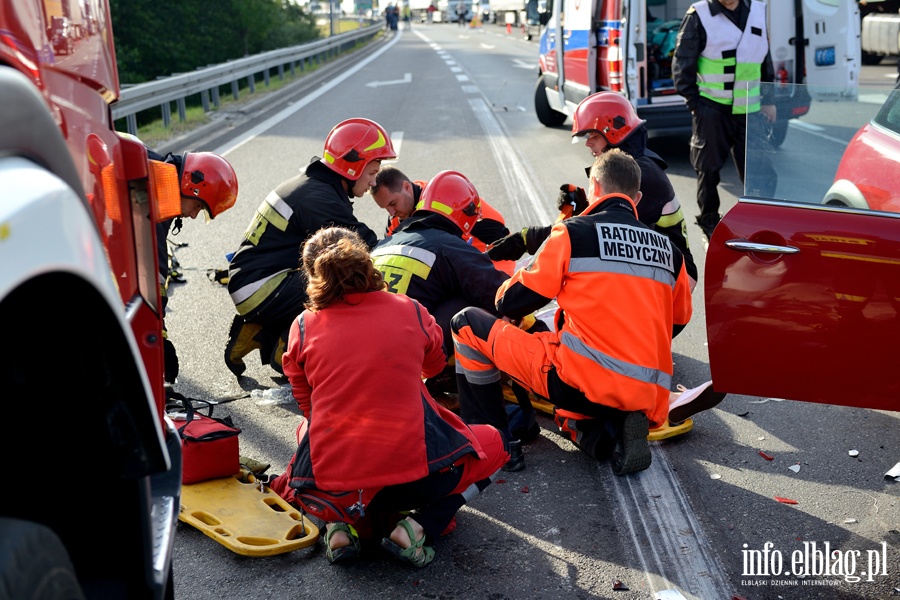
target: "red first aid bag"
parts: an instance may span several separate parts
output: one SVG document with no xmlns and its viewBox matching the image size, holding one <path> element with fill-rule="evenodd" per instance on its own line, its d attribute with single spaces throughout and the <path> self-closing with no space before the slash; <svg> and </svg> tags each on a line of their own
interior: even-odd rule
<svg viewBox="0 0 900 600">
<path fill-rule="evenodd" d="M 175 421 L 182 440 L 183 473 L 182 484 L 190 484 L 237 474 L 240 469 L 239 447 L 238 436 L 242 430 L 234 426 L 230 417 L 220 419 L 200 414 L 193 409 L 192 402 L 189 400 L 182 403 L 185 409 L 183 416 L 186 422 L 182 425 Z"/>
</svg>

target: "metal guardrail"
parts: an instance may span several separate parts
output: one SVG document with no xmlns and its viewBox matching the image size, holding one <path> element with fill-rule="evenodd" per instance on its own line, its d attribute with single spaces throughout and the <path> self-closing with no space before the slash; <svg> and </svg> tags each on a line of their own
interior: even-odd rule
<svg viewBox="0 0 900 600">
<path fill-rule="evenodd" d="M 171 102 L 176 102 L 180 120 L 186 120 L 186 99 L 196 94 L 200 95 L 204 112 L 210 111 L 210 102 L 218 109 L 220 86 L 230 85 L 232 94 L 237 99 L 239 91 L 239 83 L 246 79 L 250 93 L 255 92 L 257 75 L 262 72 L 265 86 L 269 85 L 271 70 L 277 68 L 279 78 L 284 79 L 286 65 L 293 75 L 298 65 L 301 71 L 305 70 L 307 63 L 317 64 L 323 60 L 371 39 L 383 30 L 383 24 L 379 22 L 356 30 L 336 35 L 309 43 L 259 54 L 196 70 L 192 72 L 175 75 L 123 88 L 119 98 L 111 107 L 113 119 L 125 118 L 128 134 L 137 135 L 137 112 L 160 107 L 165 127 L 171 124 Z"/>
</svg>

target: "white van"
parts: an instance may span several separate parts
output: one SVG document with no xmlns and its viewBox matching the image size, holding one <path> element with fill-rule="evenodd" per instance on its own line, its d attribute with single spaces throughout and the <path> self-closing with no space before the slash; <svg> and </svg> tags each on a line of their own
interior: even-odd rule
<svg viewBox="0 0 900 600">
<path fill-rule="evenodd" d="M 678 27 L 693 0 L 549 0 L 547 10 L 540 13 L 539 73 L 535 91 L 535 108 L 539 121 L 549 127 L 560 126 L 586 96 L 599 91 L 619 91 L 629 98 L 651 133 L 661 134 L 690 131 L 690 115 L 673 85 L 671 67 Z M 768 11 L 771 52 L 778 81 L 784 83 L 803 83 L 835 90 L 840 97 L 856 98 L 860 65 L 860 20 L 856 0 L 778 0 L 769 3 Z M 772 142 L 778 145 L 783 141 L 789 119 L 807 114 L 810 101 L 802 86 L 785 86 L 784 94 L 778 98 L 778 121 L 773 127 Z M 529 0 L 529 10 L 538 11 L 537 0 Z"/>
</svg>

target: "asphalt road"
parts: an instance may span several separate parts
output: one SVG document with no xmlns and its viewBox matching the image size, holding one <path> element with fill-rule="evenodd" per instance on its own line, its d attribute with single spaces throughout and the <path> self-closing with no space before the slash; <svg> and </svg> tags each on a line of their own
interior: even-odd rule
<svg viewBox="0 0 900 600">
<path fill-rule="evenodd" d="M 720 407 L 697 416 L 693 431 L 680 438 L 654 443 L 652 468 L 633 476 L 615 477 L 607 464 L 588 459 L 556 433 L 550 419 L 541 416 L 542 435 L 526 447 L 527 469 L 505 476 L 460 512 L 458 530 L 437 543 L 437 560 L 425 570 L 407 569 L 372 545 L 357 564 L 339 568 L 328 564 L 320 546 L 269 557 L 244 557 L 182 523 L 176 537 L 175 576 L 177 598 L 315 598 L 319 600 L 417 597 L 434 599 L 679 598 L 710 600 L 737 597 L 750 599 L 889 598 L 900 585 L 900 487 L 883 476 L 900 458 L 900 414 L 744 396 L 730 396 Z M 183 367 L 175 389 L 191 397 L 224 401 L 215 414 L 230 414 L 241 428 L 241 453 L 272 464 L 271 472 L 282 472 L 293 450 L 298 411 L 293 402 L 276 403 L 283 380 L 250 355 L 247 376 L 237 381 L 222 364 L 222 353 L 234 310 L 224 287 L 207 279 L 207 271 L 225 267 L 255 209 L 271 189 L 320 152 L 331 126 L 348 117 L 367 116 L 387 127 L 400 151 L 396 165 L 416 179 L 450 168 L 467 173 L 483 196 L 503 212 L 511 228 L 550 220 L 560 183 L 581 183 L 590 158 L 585 148 L 569 143 L 568 125 L 547 129 L 537 122 L 532 105 L 538 47 L 496 25 L 473 31 L 437 24 L 417 26 L 297 85 L 292 96 L 273 97 L 262 112 L 248 110 L 232 119 L 218 121 L 207 134 L 173 142 L 168 149 L 223 152 L 237 169 L 241 189 L 236 207 L 208 224 L 189 221 L 175 241 L 187 244 L 175 250 L 188 282 L 174 288 L 166 321 Z M 692 224 L 697 213 L 694 176 L 687 158 L 687 136 L 653 139 L 650 145 L 670 163 L 669 172 L 689 224 L 690 243 L 702 274 L 705 256 L 699 229 Z M 674 343 L 675 382 L 691 387 L 710 378 L 701 284 L 695 293 L 694 319 Z M 842 576 L 786 575 L 792 556 L 824 549 L 837 550 Z M 356 213 L 377 231 L 382 231 L 386 215 L 367 197 L 355 201 Z M 723 172 L 724 208 L 732 206 L 741 190 L 735 171 L 729 167 Z M 887 60 L 882 66 L 865 68 L 863 77 L 886 81 L 897 69 Z M 782 558 L 781 575 L 762 574 L 746 562 L 752 555 L 773 569 Z M 883 574 L 853 581 L 860 571 L 873 572 L 866 560 L 883 559 Z M 766 377 L 765 357 L 748 357 L 747 367 Z M 795 499 L 796 505 L 778 503 L 775 496 Z"/>
</svg>

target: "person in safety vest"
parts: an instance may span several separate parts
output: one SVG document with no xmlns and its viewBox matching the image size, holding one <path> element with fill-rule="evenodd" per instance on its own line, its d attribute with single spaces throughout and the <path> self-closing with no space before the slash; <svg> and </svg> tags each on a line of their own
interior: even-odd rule
<svg viewBox="0 0 900 600">
<path fill-rule="evenodd" d="M 225 159 L 217 154 L 206 152 L 191 152 L 163 155 L 147 147 L 149 159 L 175 168 L 170 181 L 178 186 L 176 194 L 173 190 L 172 195 L 180 199 L 180 208 L 175 215 L 157 222 L 156 229 L 162 311 L 164 316 L 168 301 L 168 288 L 172 281 L 183 281 L 177 260 L 169 250 L 168 235 L 179 235 L 182 228 L 182 218 L 194 219 L 202 212 L 208 222 L 235 205 L 238 192 L 238 180 L 232 165 Z M 169 338 L 168 332 L 163 321 L 165 382 L 175 384 L 179 369 L 179 364 L 175 347 Z"/>
<path fill-rule="evenodd" d="M 681 207 L 672 185 L 665 172 L 668 165 L 661 157 L 647 147 L 648 132 L 644 120 L 639 118 L 630 102 L 621 93 L 605 91 L 592 94 L 579 103 L 573 115 L 572 143 L 583 141 L 595 158 L 611 148 L 618 148 L 635 158 L 641 168 L 641 187 L 642 199 L 638 206 L 638 219 L 667 237 L 683 253 L 692 291 L 698 279 L 698 271 L 689 247 L 687 231 Z M 553 225 L 527 227 L 494 244 L 488 251 L 492 259 L 508 258 L 517 261 L 526 251 L 532 255 L 549 235 Z M 560 187 L 557 203 L 561 218 L 580 214 L 587 205 L 585 189 L 571 184 L 565 184 Z M 585 171 L 589 178 L 590 167 Z"/>
<path fill-rule="evenodd" d="M 281 360 L 287 340 L 288 328 L 306 301 L 306 284 L 303 273 L 298 267 L 298 251 L 313 233 L 326 226 L 342 226 L 358 232 L 370 249 L 378 241 L 375 233 L 354 215 L 351 199 L 363 196 L 373 184 L 382 160 L 397 158 L 390 137 L 381 125 L 366 118 L 353 118 L 341 122 L 332 128 L 325 141 L 323 158 L 314 157 L 301 173 L 281 183 L 262 202 L 244 234 L 242 242 L 229 264 L 228 292 L 238 312 L 231 326 L 225 351 L 225 363 L 234 376 L 240 376 L 246 368 L 243 357 L 254 350 L 259 350 L 261 362 L 282 373 Z"/>
<path fill-rule="evenodd" d="M 304 418 L 297 430 L 298 447 L 285 473 L 270 480 L 269 488 L 296 506 L 326 522 L 325 555 L 332 564 L 359 557 L 362 539 L 381 539 L 381 546 L 400 560 L 422 568 L 435 558 L 434 544 L 442 534 L 455 530 L 457 511 L 486 489 L 509 457 L 498 429 L 485 425 L 466 425 L 459 416 L 438 405 L 426 391 L 422 378 L 440 372 L 446 362 L 441 330 L 423 305 L 404 295 L 386 292 L 382 274 L 373 266 L 367 245 L 357 233 L 342 227 L 330 227 L 317 231 L 303 247 L 302 263 L 308 283 L 306 309 L 292 321 L 283 367 Z M 353 368 L 337 374 L 336 364 L 351 364 Z"/>
<path fill-rule="evenodd" d="M 377 175 L 375 185 L 370 189 L 370 193 L 378 206 L 388 212 L 389 216 L 384 235 L 390 237 L 402 221 L 411 215 L 416 208 L 427 182 L 419 180 L 413 181 L 400 170 L 392 166 L 384 166 Z M 483 253 L 488 245 L 501 239 L 510 233 L 500 212 L 481 198 L 481 218 L 476 221 L 469 236 L 466 240 Z M 515 261 L 511 260 L 494 261 L 497 268 L 511 276 L 515 269 Z"/>
<path fill-rule="evenodd" d="M 744 184 L 745 162 L 749 161 L 760 182 L 753 195 L 772 198 L 777 182 L 777 175 L 772 165 L 769 145 L 763 134 L 767 127 L 761 120 L 773 123 L 776 117 L 772 86 L 760 87 L 760 82 L 774 82 L 775 75 L 769 44 L 765 3 L 758 0 L 700 0 L 691 5 L 681 22 L 672 64 L 673 78 L 677 92 L 683 97 L 692 115 L 691 163 L 697 174 L 697 200 L 700 212 L 696 222 L 708 240 L 720 219 L 720 200 L 717 187 L 720 181 L 720 172 L 731 154 L 740 179 Z"/>
<path fill-rule="evenodd" d="M 580 216 L 559 222 L 528 265 L 515 273 L 497 292 L 496 309 L 505 319 L 478 308 L 466 308 L 451 319 L 460 402 L 460 414 L 467 423 L 491 423 L 504 432 L 507 420 L 499 378 L 501 371 L 557 407 L 557 415 L 585 421 L 577 441 L 580 448 L 600 460 L 612 455 L 613 472 L 620 475 L 648 468 L 651 460 L 647 437 L 650 426 L 659 427 L 668 419 L 672 368 L 671 337 L 688 323 L 692 313 L 690 284 L 682 254 L 667 237 L 639 221 L 637 214 L 641 170 L 635 159 L 619 149 L 603 152 L 594 162 L 588 194 L 589 204 Z M 556 331 L 527 333 L 512 323 L 548 304 L 555 297 L 560 307 L 555 318 Z M 686 419 L 695 405 L 707 406 L 712 387 L 694 393 L 694 398 L 680 409 Z M 517 449 L 511 448 L 512 461 Z"/>
</svg>

